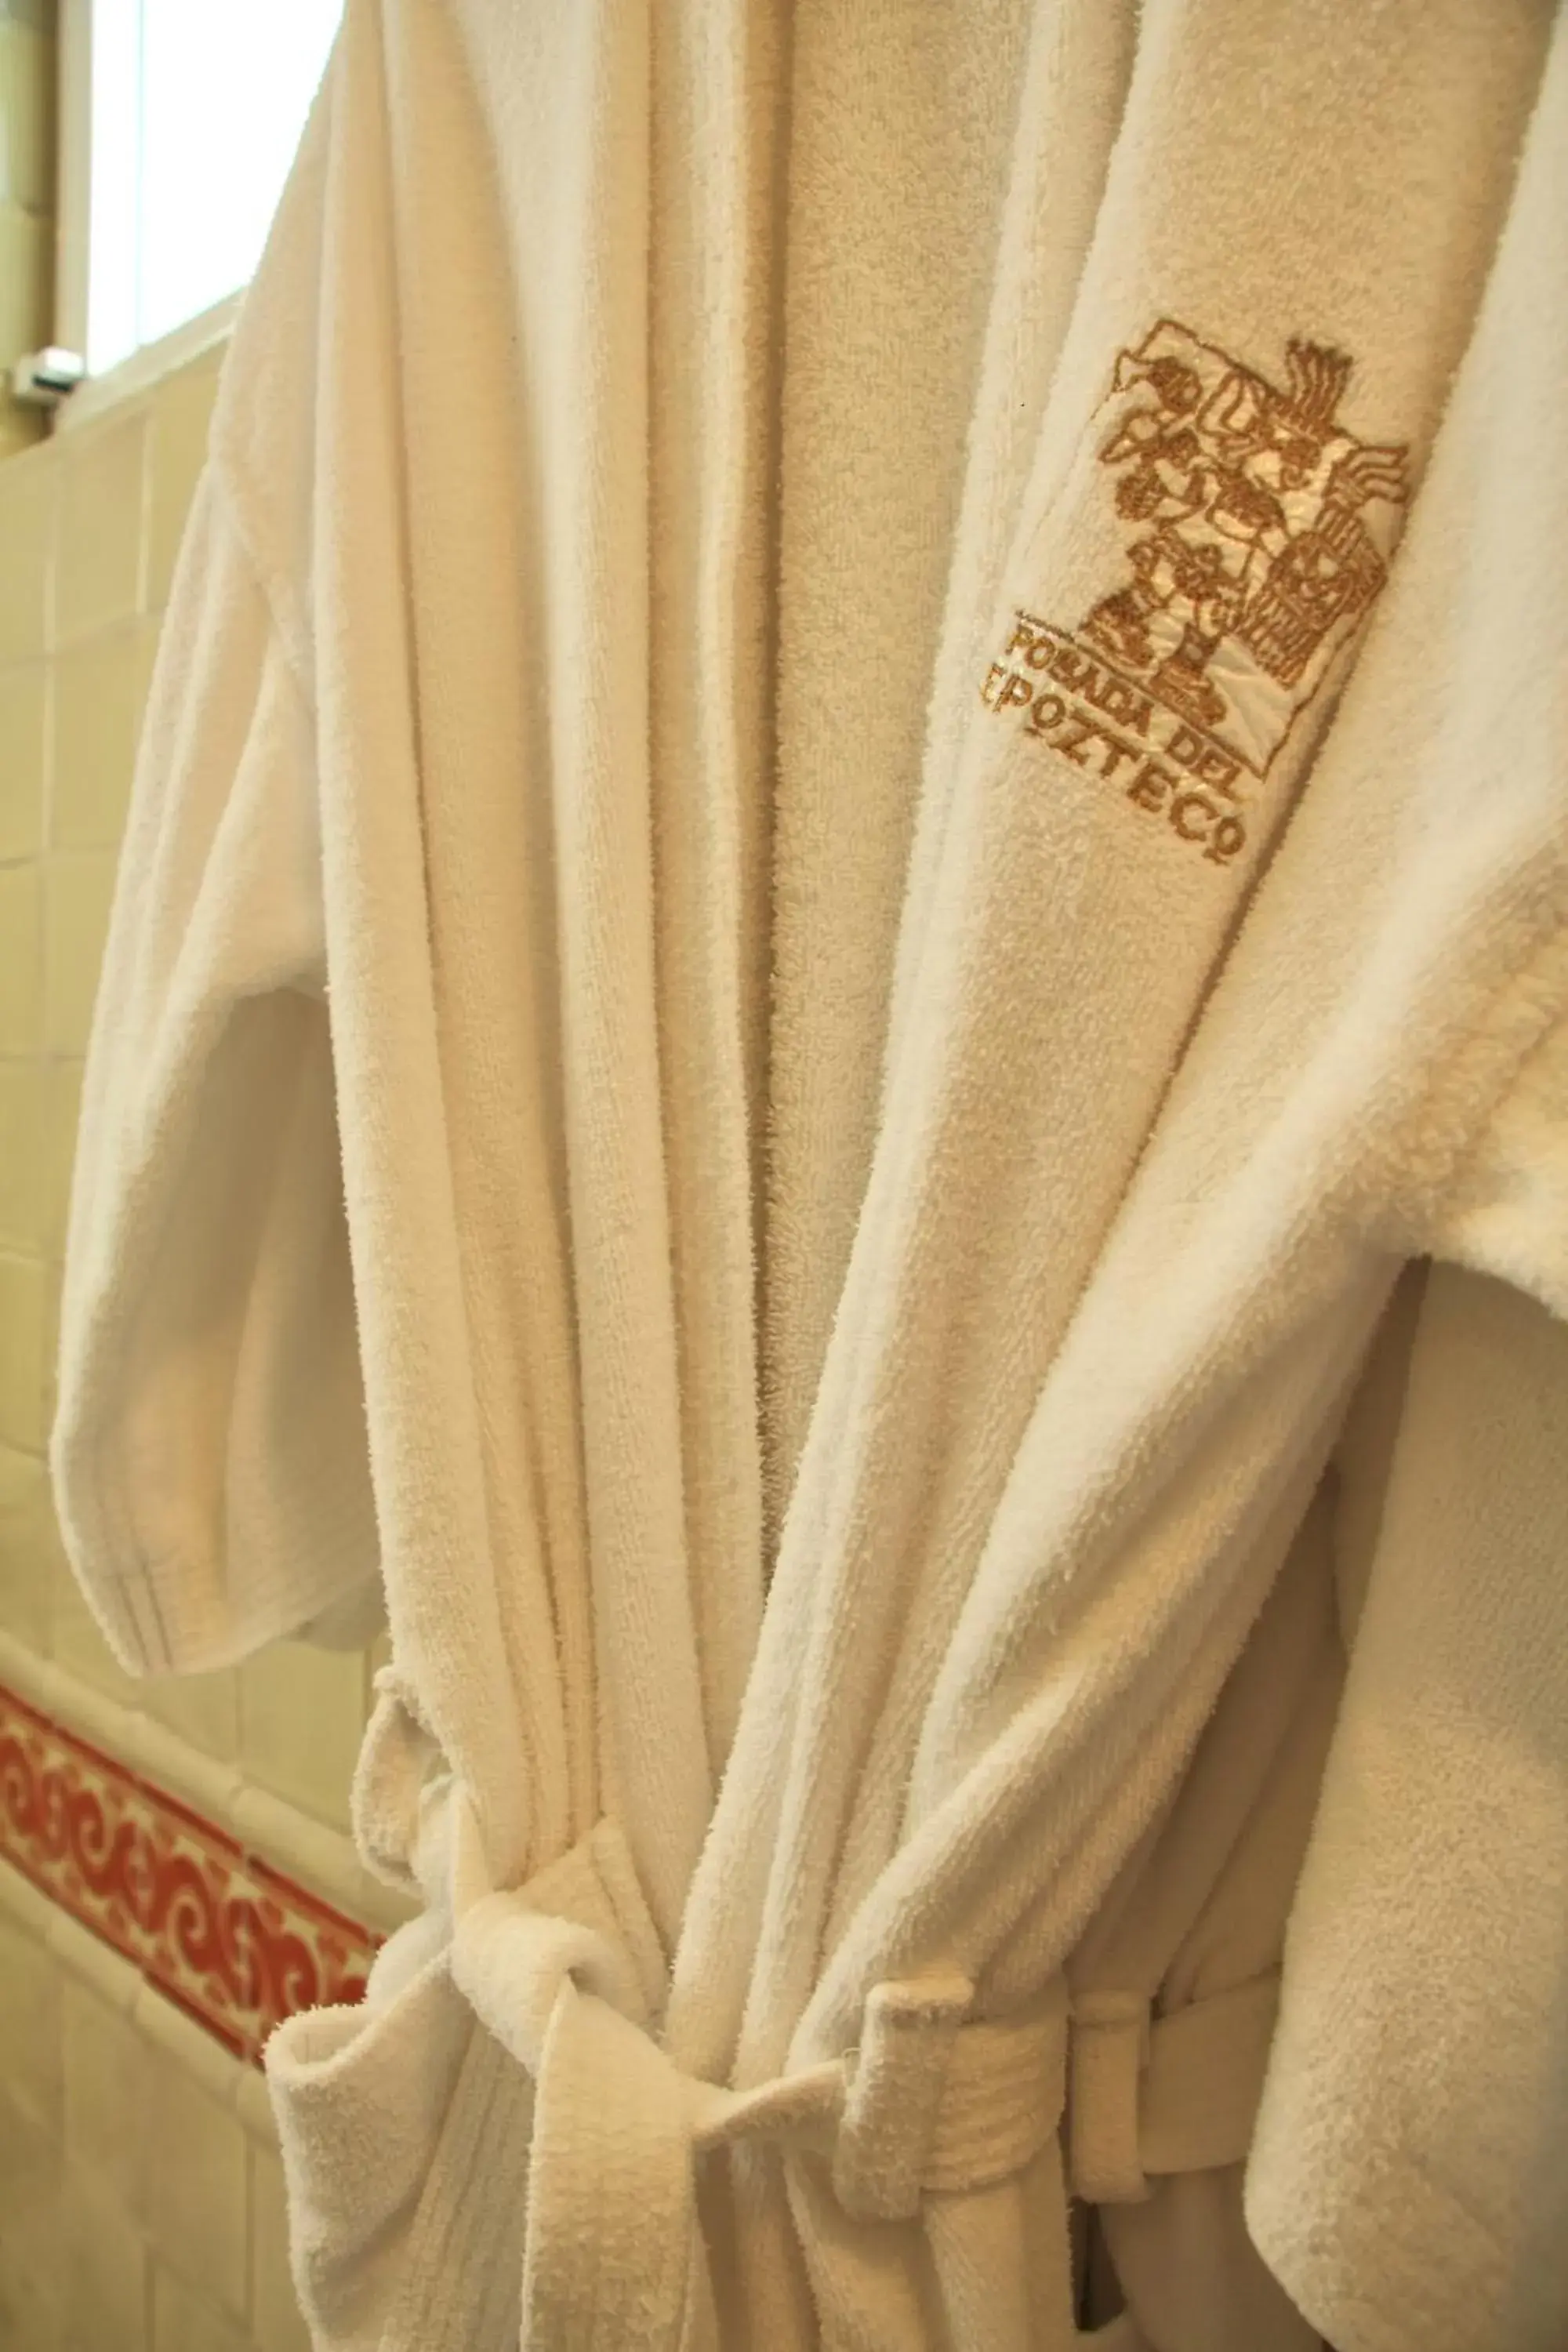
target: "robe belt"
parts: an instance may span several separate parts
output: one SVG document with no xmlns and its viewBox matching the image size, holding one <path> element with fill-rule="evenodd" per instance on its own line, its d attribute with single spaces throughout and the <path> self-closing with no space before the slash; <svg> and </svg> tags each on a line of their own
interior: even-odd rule
<svg viewBox="0 0 1568 2352">
<path fill-rule="evenodd" d="M 1077 1991 L 1072 2003 L 1069 2070 L 1068 2164 L 1072 2189 L 1085 2201 L 1099 2204 L 1142 2201 L 1152 2192 L 1154 2177 L 1208 2169 L 1242 2161 L 1249 2149 L 1278 2011 L 1280 1977 L 1277 1968 L 1156 2018 L 1145 1994 L 1117 1990 Z"/>
<path fill-rule="evenodd" d="M 472 1808 L 461 1785 L 446 1774 L 422 1790 L 404 1852 L 429 1893 L 443 1876 L 452 1926 L 451 1978 L 478 2017 L 530 2076 L 535 2087 L 522 2288 L 522 2352 L 693 2352 L 711 2340 L 711 2306 L 696 2201 L 697 2157 L 756 2137 L 821 2154 L 844 2211 L 863 2221 L 910 2220 L 926 2194 L 975 2191 L 1017 2174 L 1058 2131 L 1071 2075 L 1068 2144 L 1073 2189 L 1094 2202 L 1143 2198 L 1151 2175 L 1240 2160 L 1249 2142 L 1277 1992 L 1273 1975 L 1150 2024 L 1148 2001 L 1119 1992 L 1080 1994 L 1070 2014 L 1062 1979 L 1005 2020 L 973 2016 L 974 1984 L 954 1970 L 877 1984 L 867 1997 L 858 2048 L 748 2090 L 720 2087 L 682 2072 L 653 2036 L 667 1989 L 666 1962 L 621 1833 L 608 1820 L 515 1892 L 489 1886 Z M 384 1715 L 376 1745 L 384 1753 L 391 1727 Z"/>
<path fill-rule="evenodd" d="M 699 2341 L 708 2287 L 696 2206 L 696 2159 L 707 2150 L 756 2137 L 821 2153 L 845 2211 L 866 2221 L 912 2218 L 926 2192 L 973 2190 L 1016 2174 L 1056 2132 L 1065 2090 L 1066 2008 L 1062 1987 L 1004 2022 L 972 2018 L 973 1983 L 950 1971 L 875 1987 L 868 1999 L 857 2051 L 742 2091 L 710 2084 L 679 2070 L 650 2033 L 664 1987 L 657 1943 L 620 1834 L 608 1821 L 517 1893 L 474 1893 L 472 1818 L 465 1803 L 455 1809 L 453 1979 L 483 2023 L 532 2077 L 535 2094 L 522 2296 L 524 2352 L 670 2352 Z"/>
</svg>

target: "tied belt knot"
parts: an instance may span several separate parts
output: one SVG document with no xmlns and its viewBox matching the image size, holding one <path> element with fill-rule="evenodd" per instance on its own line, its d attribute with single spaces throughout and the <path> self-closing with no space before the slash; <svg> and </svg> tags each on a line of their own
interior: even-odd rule
<svg viewBox="0 0 1568 2352">
<path fill-rule="evenodd" d="M 1059 1987 L 1020 2016 L 1000 2022 L 971 2018 L 973 1985 L 955 1973 L 877 1985 L 867 2000 L 858 2050 L 746 2090 L 722 2088 L 680 2070 L 653 2034 L 665 1984 L 662 1958 L 619 1832 L 605 1822 L 517 1893 L 485 1892 L 464 1905 L 455 1921 L 450 1962 L 453 1979 L 482 2022 L 532 2078 L 535 2097 L 522 2291 L 522 2346 L 664 2350 L 692 2343 L 708 2292 L 696 2210 L 696 2159 L 706 2150 L 759 2137 L 822 2153 L 845 2211 L 865 2221 L 911 2218 L 927 2192 L 975 2189 L 1018 2171 L 1054 2133 L 1061 2108 L 1066 2050 L 1065 1997 Z M 458 1817 L 459 1847 L 472 1835 L 465 1806 Z"/>
<path fill-rule="evenodd" d="M 864 2221 L 912 2218 L 923 2192 L 979 2188 L 1020 2169 L 1053 2133 L 1062 2105 L 1066 2042 L 1066 1995 L 1059 1987 L 1005 2021 L 973 2018 L 973 1984 L 956 1971 L 878 1984 L 867 1997 L 858 2047 L 846 2054 L 743 2091 L 721 2087 L 681 2072 L 652 2036 L 664 1989 L 663 1964 L 618 1831 L 606 1822 L 515 1894 L 485 1894 L 463 1911 L 453 1934 L 453 1979 L 495 2038 L 526 2068 L 538 2088 L 534 2152 L 550 2168 L 549 2109 L 571 2079 L 574 2139 L 595 2115 L 624 2157 L 630 2139 L 676 2137 L 684 2163 L 703 2150 L 763 2134 L 830 2155 L 836 2195 L 848 2215 Z"/>
<path fill-rule="evenodd" d="M 521 2352 L 691 2352 L 712 2340 L 711 2305 L 695 2199 L 698 2157 L 757 2137 L 821 2155 L 844 2212 L 864 2222 L 913 2219 L 927 2194 L 974 2192 L 1016 2174 L 1055 2137 L 1067 2111 L 1072 2188 L 1091 2201 L 1134 2200 L 1150 2194 L 1150 2175 L 1235 2161 L 1246 2154 L 1274 2015 L 1272 1975 L 1152 2024 L 1148 2000 L 1119 1991 L 1079 1993 L 1071 2007 L 1061 1978 L 1005 2019 L 976 2015 L 973 1980 L 949 1969 L 878 1984 L 867 1994 L 856 2048 L 748 2089 L 721 2087 L 682 2071 L 655 2036 L 668 1986 L 666 1960 L 623 1836 L 608 1819 L 514 1892 L 493 1889 L 467 1790 L 447 1772 L 427 1777 L 431 1751 L 399 1682 L 386 1674 L 367 1755 L 394 1769 L 362 1809 L 361 1835 L 384 1868 L 400 1864 L 450 1910 L 450 1977 L 478 2018 L 531 2078 L 534 2097 L 522 2285 Z M 1257 2061 L 1235 2064 L 1237 2030 Z"/>
</svg>

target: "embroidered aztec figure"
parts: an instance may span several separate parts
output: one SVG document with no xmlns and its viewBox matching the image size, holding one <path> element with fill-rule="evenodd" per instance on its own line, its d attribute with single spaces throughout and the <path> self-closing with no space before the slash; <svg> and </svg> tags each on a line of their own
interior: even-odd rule
<svg viewBox="0 0 1568 2352">
<path fill-rule="evenodd" d="M 1112 664 L 1261 777 L 1291 723 L 1383 586 L 1406 486 L 1405 448 L 1361 443 L 1337 419 L 1353 362 L 1339 351 L 1301 340 L 1288 343 L 1281 386 L 1168 320 L 1118 358 L 1110 399 L 1117 414 L 1098 457 L 1115 475 L 1115 513 L 1134 533 L 1125 547 L 1130 577 L 1094 604 L 1076 634 Z"/>
</svg>

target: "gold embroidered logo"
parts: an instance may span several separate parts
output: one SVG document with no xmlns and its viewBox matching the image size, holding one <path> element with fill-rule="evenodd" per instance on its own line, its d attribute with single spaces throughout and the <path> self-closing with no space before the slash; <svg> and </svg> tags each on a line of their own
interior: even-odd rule
<svg viewBox="0 0 1568 2352">
<path fill-rule="evenodd" d="M 1117 782 L 1135 805 L 1162 814 L 1212 863 L 1227 864 L 1247 843 L 1245 803 L 1383 586 L 1406 486 L 1405 446 L 1367 446 L 1344 430 L 1336 415 L 1352 365 L 1343 353 L 1297 339 L 1287 346 L 1282 387 L 1168 320 L 1118 359 L 1106 404 L 1111 422 L 1097 457 L 1110 475 L 1127 572 L 1070 630 L 1018 608 L 1004 659 L 992 664 L 981 697 L 1079 765 Z"/>
</svg>

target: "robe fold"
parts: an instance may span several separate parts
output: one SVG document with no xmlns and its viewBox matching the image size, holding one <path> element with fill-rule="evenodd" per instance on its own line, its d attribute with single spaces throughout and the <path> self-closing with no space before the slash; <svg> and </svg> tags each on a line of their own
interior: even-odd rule
<svg viewBox="0 0 1568 2352">
<path fill-rule="evenodd" d="M 89 1053 L 69 1230 L 53 1465 L 68 1551 L 118 1656 L 136 1672 L 209 1669 L 382 1591 L 392 1645 L 354 1785 L 360 1849 L 421 1908 L 379 1953 L 364 2004 L 289 2020 L 268 2046 L 300 2300 L 322 2352 L 1558 2352 L 1568 2336 L 1568 2168 L 1561 2160 L 1568 1907 L 1568 625 L 1557 575 L 1568 533 L 1568 19 L 1542 0 L 976 0 L 963 10 L 827 0 L 353 0 L 229 352 L 153 680 Z"/>
</svg>

